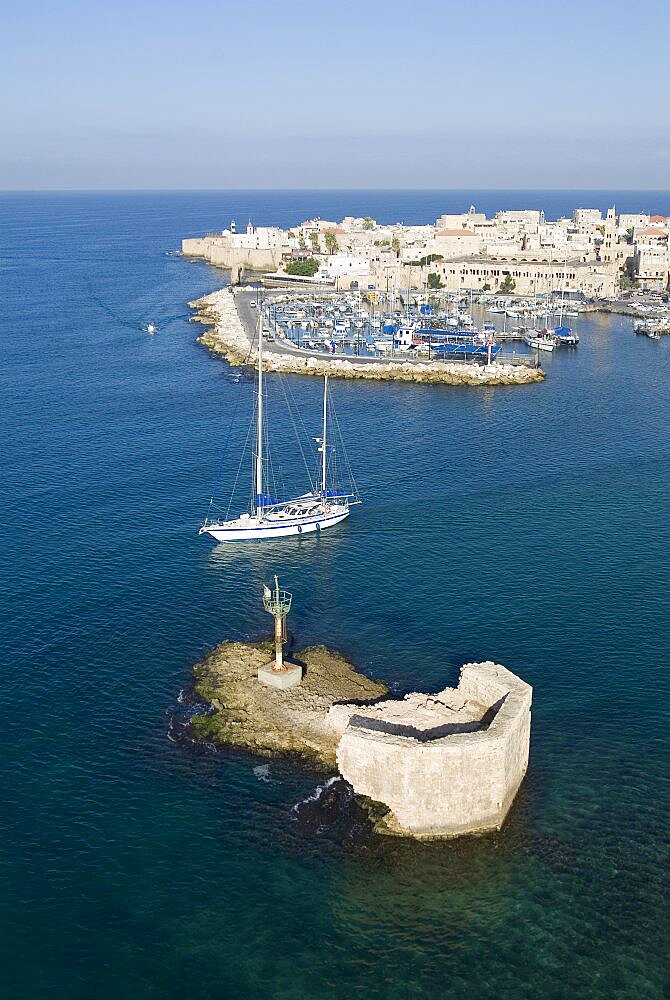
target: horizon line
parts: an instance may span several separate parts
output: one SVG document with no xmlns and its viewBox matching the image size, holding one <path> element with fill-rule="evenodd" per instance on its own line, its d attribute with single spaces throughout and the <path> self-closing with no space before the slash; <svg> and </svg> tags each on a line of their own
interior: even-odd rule
<svg viewBox="0 0 670 1000">
<path fill-rule="evenodd" d="M 132 194 L 154 193 L 183 194 L 244 192 L 302 193 L 341 192 L 364 193 L 390 192 L 433 193 L 451 192 L 530 193 L 550 192 L 571 193 L 599 193 L 670 194 L 670 188 L 580 187 L 403 187 L 236 187 L 171 188 L 165 187 L 151 188 L 140 187 L 130 188 L 0 188 L 0 195 L 23 194 Z"/>
</svg>

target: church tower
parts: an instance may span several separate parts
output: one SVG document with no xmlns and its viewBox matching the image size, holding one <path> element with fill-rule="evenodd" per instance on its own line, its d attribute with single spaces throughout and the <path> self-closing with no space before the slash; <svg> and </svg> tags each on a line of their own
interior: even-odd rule
<svg viewBox="0 0 670 1000">
<path fill-rule="evenodd" d="M 607 264 L 612 264 L 616 258 L 616 221 L 615 206 L 608 209 L 604 227 L 604 239 L 601 254 L 602 263 Z"/>
</svg>

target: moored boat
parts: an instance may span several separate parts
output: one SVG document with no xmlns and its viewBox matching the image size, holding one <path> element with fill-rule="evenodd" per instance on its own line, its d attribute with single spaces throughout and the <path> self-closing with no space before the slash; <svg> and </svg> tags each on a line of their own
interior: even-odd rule
<svg viewBox="0 0 670 1000">
<path fill-rule="evenodd" d="M 539 330 L 534 329 L 527 332 L 524 338 L 524 342 L 531 348 L 548 352 L 552 352 L 556 346 L 557 341 L 555 335 L 549 332 L 547 329 Z"/>
<path fill-rule="evenodd" d="M 555 328 L 553 332 L 557 342 L 557 346 L 576 347 L 579 343 L 579 335 L 574 332 L 570 327 L 560 326 Z"/>
</svg>

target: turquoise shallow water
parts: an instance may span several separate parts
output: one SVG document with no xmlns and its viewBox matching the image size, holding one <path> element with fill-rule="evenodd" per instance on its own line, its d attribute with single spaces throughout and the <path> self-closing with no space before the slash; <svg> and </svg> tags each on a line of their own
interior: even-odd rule
<svg viewBox="0 0 670 1000">
<path fill-rule="evenodd" d="M 668 808 L 668 545 L 670 337 L 658 344 L 632 335 L 628 321 L 600 317 L 573 322 L 583 338 L 578 350 L 547 358 L 548 381 L 529 388 L 474 391 L 434 387 L 333 383 L 339 417 L 366 504 L 330 535 L 269 548 L 215 549 L 197 536 L 231 411 L 248 405 L 252 386 L 195 344 L 184 301 L 219 286 L 222 277 L 205 265 L 165 256 L 182 238 L 250 215 L 259 223 L 294 224 L 301 216 L 359 214 L 426 222 L 464 203 L 458 193 L 241 193 L 1 197 L 3 515 L 2 638 L 5 695 L 0 948 L 5 992 L 12 997 L 320 997 L 661 998 L 668 987 L 665 957 L 669 927 L 664 899 Z M 201 652 L 223 638 L 254 635 L 267 626 L 257 601 L 260 583 L 277 569 L 295 594 L 294 630 L 300 643 L 326 641 L 399 690 L 452 684 L 464 659 L 491 657 L 516 670 L 536 688 L 530 772 L 504 831 L 492 837 L 429 845 L 351 838 L 346 824 L 319 833 L 296 823 L 292 807 L 316 787 L 315 776 L 278 762 L 261 782 L 249 756 L 191 753 L 167 740 L 167 714 Z M 539 200 L 550 216 L 580 203 L 607 205 L 611 198 L 534 193 L 472 197 L 487 210 Z M 298 378 L 291 384 L 307 415 L 318 412 L 320 386 Z M 670 197 L 657 195 L 641 205 L 668 214 Z M 643 197 L 617 194 L 617 206 L 635 211 Z M 161 328 L 153 339 L 140 330 L 150 320 Z"/>
</svg>

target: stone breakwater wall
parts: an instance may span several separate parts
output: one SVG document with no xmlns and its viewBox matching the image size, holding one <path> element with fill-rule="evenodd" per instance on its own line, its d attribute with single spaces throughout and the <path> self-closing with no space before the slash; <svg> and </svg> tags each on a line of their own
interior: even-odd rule
<svg viewBox="0 0 670 1000">
<path fill-rule="evenodd" d="M 381 380 L 488 386 L 529 384 L 544 380 L 546 374 L 540 369 L 501 363 L 488 366 L 453 363 L 445 363 L 385 361 L 358 363 L 340 358 L 323 358 L 278 352 L 268 349 L 264 354 L 264 369 L 273 372 Z M 195 320 L 211 327 L 198 338 L 209 350 L 224 357 L 232 365 L 256 365 L 255 351 L 235 305 L 235 296 L 227 287 L 189 303 L 189 307 L 196 310 Z"/>
<path fill-rule="evenodd" d="M 334 705 L 329 711 L 329 722 L 340 737 L 337 752 L 338 769 L 356 792 L 385 805 L 391 810 L 382 820 L 387 832 L 421 838 L 449 837 L 501 828 L 525 774 L 529 755 L 532 688 L 504 667 L 489 661 L 463 665 L 458 688 L 447 688 L 435 695 L 410 694 L 402 701 L 386 700 L 372 706 Z"/>
</svg>

